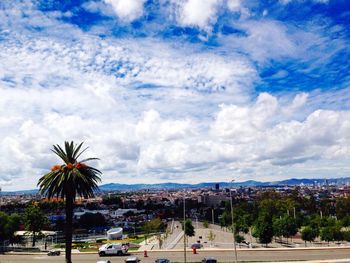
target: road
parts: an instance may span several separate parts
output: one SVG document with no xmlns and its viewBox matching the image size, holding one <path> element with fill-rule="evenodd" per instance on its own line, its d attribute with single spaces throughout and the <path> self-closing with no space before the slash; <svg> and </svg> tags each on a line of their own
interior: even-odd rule
<svg viewBox="0 0 350 263">
<path fill-rule="evenodd" d="M 238 257 L 239 261 L 250 261 L 261 262 L 284 261 L 307 260 L 318 260 L 341 259 L 350 258 L 350 248 L 337 249 L 331 248 L 329 249 L 311 249 L 269 250 L 242 250 L 238 251 Z M 49 257 L 43 254 L 39 255 L 7 255 L 0 255 L 0 263 L 17 263 L 21 262 L 36 263 L 45 262 L 60 263 L 64 263 L 64 255 L 53 257 Z M 187 253 L 187 262 L 200 262 L 203 257 L 208 256 L 213 256 L 218 259 L 219 262 L 234 262 L 233 251 L 198 251 L 198 254 L 193 254 L 189 250 Z M 154 262 L 156 258 L 165 257 L 169 258 L 173 262 L 184 262 L 184 256 L 182 251 L 152 251 L 148 253 L 148 257 L 144 258 L 142 253 L 132 253 L 133 255 L 137 255 L 141 260 L 141 262 Z M 99 258 L 97 254 L 75 254 L 73 257 L 73 262 L 92 262 L 96 263 L 98 260 L 105 259 L 105 260 L 110 259 L 112 263 L 119 262 L 123 262 L 125 257 L 111 257 Z"/>
</svg>

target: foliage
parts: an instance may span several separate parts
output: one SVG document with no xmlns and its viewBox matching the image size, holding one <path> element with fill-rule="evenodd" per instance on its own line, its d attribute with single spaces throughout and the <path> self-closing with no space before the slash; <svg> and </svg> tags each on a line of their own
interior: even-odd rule
<svg viewBox="0 0 350 263">
<path fill-rule="evenodd" d="M 350 242 L 350 230 L 347 230 L 342 232 L 343 236 L 343 239 L 348 242 Z"/>
<path fill-rule="evenodd" d="M 117 207 L 121 207 L 122 205 L 122 200 L 120 196 L 116 195 L 113 195 L 109 196 L 104 196 L 102 200 L 102 203 L 106 205 L 116 205 Z"/>
<path fill-rule="evenodd" d="M 85 164 L 85 162 L 98 159 L 96 158 L 89 158 L 79 161 L 78 160 L 82 153 L 86 151 L 88 148 L 81 150 L 83 143 L 76 145 L 72 142 L 65 142 L 65 146 L 64 150 L 58 145 L 54 145 L 52 151 L 62 159 L 64 163 L 63 165 L 54 165 L 51 169 L 51 171 L 40 178 L 38 184 L 40 188 L 40 192 L 49 198 L 56 197 L 54 196 L 63 198 L 71 195 L 74 199 L 77 195 L 85 198 L 94 197 L 94 193 L 98 188 L 97 183 L 100 182 L 100 176 L 101 172 L 98 170 Z"/>
<path fill-rule="evenodd" d="M 343 217 L 341 221 L 343 226 L 345 227 L 349 227 L 350 225 L 350 216 L 348 215 L 344 217 Z M 349 210 L 350 212 L 350 209 Z"/>
<path fill-rule="evenodd" d="M 160 218 L 156 218 L 146 222 L 142 227 L 142 229 L 145 233 L 149 234 L 153 232 L 159 232 L 163 227 L 164 229 L 164 224 L 162 222 Z"/>
<path fill-rule="evenodd" d="M 230 225 L 231 225 L 232 219 L 231 221 L 231 216 L 230 212 L 226 211 L 224 211 L 220 218 L 220 226 L 222 227 L 226 227 Z"/>
<path fill-rule="evenodd" d="M 8 215 L 5 213 L 0 211 L 0 241 L 2 241 L 9 240 L 11 243 L 15 243 L 16 239 L 14 235 L 15 231 L 17 231 L 19 227 L 20 223 L 20 219 L 21 219 L 19 215 L 14 213 L 10 215 Z"/>
<path fill-rule="evenodd" d="M 344 219 L 345 217 L 349 217 L 350 205 L 350 198 L 340 198 L 336 200 L 336 214 L 338 219 Z"/>
<path fill-rule="evenodd" d="M 33 236 L 32 243 L 33 248 L 35 245 L 37 236 L 41 234 L 41 231 L 48 222 L 48 220 L 46 216 L 43 212 L 37 205 L 33 204 L 26 208 L 24 215 L 24 221 L 25 227 L 27 231 L 32 232 L 32 238 Z"/>
<path fill-rule="evenodd" d="M 305 247 L 307 241 L 310 242 L 314 241 L 319 234 L 319 233 L 318 229 L 310 227 L 311 226 L 307 226 L 303 228 L 302 227 L 301 233 L 301 237 L 305 242 Z"/>
<path fill-rule="evenodd" d="M 79 226 L 80 226 L 83 228 L 89 229 L 93 227 L 102 226 L 106 226 L 107 224 L 107 223 L 104 217 L 101 213 L 86 213 L 82 215 L 81 216 L 78 221 Z"/>
<path fill-rule="evenodd" d="M 245 240 L 244 236 L 240 235 L 235 235 L 235 239 L 236 243 L 241 243 Z"/>
<path fill-rule="evenodd" d="M 320 236 L 321 240 L 329 242 L 334 240 L 333 230 L 331 226 L 330 228 L 329 226 L 327 227 L 322 227 L 320 232 Z"/>
<path fill-rule="evenodd" d="M 216 238 L 216 234 L 211 230 L 210 230 L 207 236 L 208 240 L 212 243 L 215 239 Z"/>
<path fill-rule="evenodd" d="M 253 227 L 253 236 L 257 238 L 258 239 L 260 243 L 266 244 L 271 243 L 272 239 L 274 235 L 271 216 L 266 215 L 261 215 L 255 223 Z"/>
<path fill-rule="evenodd" d="M 195 232 L 194 227 L 191 220 L 190 219 L 186 219 L 185 224 L 185 235 L 191 237 L 195 235 Z M 184 225 L 182 221 L 182 229 L 184 229 Z"/>
<path fill-rule="evenodd" d="M 249 223 L 246 222 L 249 222 L 249 215 L 245 214 L 246 213 L 241 213 L 241 216 L 237 217 L 236 218 L 234 222 L 235 228 L 236 233 L 237 233 L 241 232 L 246 234 L 247 233 L 249 232 Z"/>
<path fill-rule="evenodd" d="M 295 219 L 287 215 L 283 216 L 285 217 L 277 218 L 276 217 L 273 221 L 273 225 L 274 235 L 277 236 L 282 236 L 288 238 L 291 236 L 294 236 L 297 232 L 297 225 Z"/>
<path fill-rule="evenodd" d="M 210 227 L 209 226 L 209 224 L 207 220 L 206 219 L 203 223 L 203 227 L 206 228 Z"/>
</svg>

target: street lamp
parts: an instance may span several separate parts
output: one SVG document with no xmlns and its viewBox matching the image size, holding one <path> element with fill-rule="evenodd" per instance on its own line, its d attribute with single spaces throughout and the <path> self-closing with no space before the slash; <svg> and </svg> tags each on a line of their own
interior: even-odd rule
<svg viewBox="0 0 350 263">
<path fill-rule="evenodd" d="M 184 261 L 185 263 L 187 262 L 186 255 L 186 224 L 185 220 L 186 222 L 186 216 L 185 203 L 185 199 L 186 197 L 184 192 L 183 203 L 183 226 L 184 236 L 183 234 L 184 242 Z"/>
<path fill-rule="evenodd" d="M 237 251 L 236 246 L 235 229 L 233 215 L 233 203 L 232 198 L 231 187 L 230 189 L 230 197 L 231 213 L 232 223 L 233 239 L 234 246 L 235 258 L 235 263 L 237 263 Z M 235 181 L 233 180 L 230 182 L 232 183 Z"/>
</svg>

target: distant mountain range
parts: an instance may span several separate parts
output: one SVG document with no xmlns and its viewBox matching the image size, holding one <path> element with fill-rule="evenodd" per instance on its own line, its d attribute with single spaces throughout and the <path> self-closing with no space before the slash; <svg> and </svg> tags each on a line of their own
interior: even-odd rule
<svg viewBox="0 0 350 263">
<path fill-rule="evenodd" d="M 112 183 L 100 185 L 100 191 L 120 191 L 152 189 L 168 189 L 166 190 L 175 189 L 173 190 L 188 188 L 202 188 L 215 187 L 215 184 L 219 184 L 221 188 L 229 186 L 247 186 L 245 187 L 253 186 L 258 187 L 279 186 L 283 186 L 290 185 L 288 186 L 298 185 L 305 184 L 303 185 L 319 184 L 323 184 L 327 180 L 329 184 L 338 184 L 338 185 L 350 182 L 350 177 L 346 177 L 342 178 L 314 179 L 300 179 L 294 178 L 286 180 L 270 182 L 263 182 L 251 180 L 240 182 L 228 183 L 230 182 L 205 182 L 197 184 L 188 184 L 170 183 L 148 184 L 126 184 Z M 36 189 L 31 190 L 23 190 L 8 192 L 1 192 L 2 195 L 11 194 L 21 195 L 22 194 L 35 194 L 39 191 Z"/>
</svg>

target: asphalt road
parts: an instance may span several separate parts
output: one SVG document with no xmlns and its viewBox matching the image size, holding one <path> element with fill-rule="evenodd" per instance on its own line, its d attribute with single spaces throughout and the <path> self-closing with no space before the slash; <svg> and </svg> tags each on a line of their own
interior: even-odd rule
<svg viewBox="0 0 350 263">
<path fill-rule="evenodd" d="M 279 261 L 312 260 L 319 260 L 342 259 L 350 258 L 350 248 L 345 248 L 343 249 L 321 249 L 303 250 L 299 249 L 289 250 L 267 250 L 263 251 L 259 250 L 250 250 L 238 251 L 238 260 L 241 261 L 268 262 Z M 8 254 L 4 255 L 0 255 L 0 263 L 15 263 L 24 262 L 32 263 L 49 262 L 64 263 L 64 255 L 58 256 L 52 256 L 50 257 L 43 254 L 33 255 L 11 255 Z M 187 253 L 187 262 L 200 262 L 203 257 L 208 256 L 213 256 L 220 262 L 234 262 L 234 255 L 233 251 L 198 251 L 198 254 L 193 254 L 189 250 Z M 154 262 L 156 258 L 166 257 L 173 262 L 184 262 L 184 256 L 182 251 L 169 251 L 159 252 L 153 251 L 148 253 L 148 257 L 143 257 L 142 253 L 133 253 L 133 255 L 137 255 L 141 260 L 141 262 Z M 92 262 L 96 263 L 99 260 L 105 260 L 109 259 L 113 263 L 119 262 L 120 263 L 126 258 L 124 257 L 105 257 L 101 258 L 96 254 L 75 254 L 73 257 L 73 262 Z"/>
</svg>

